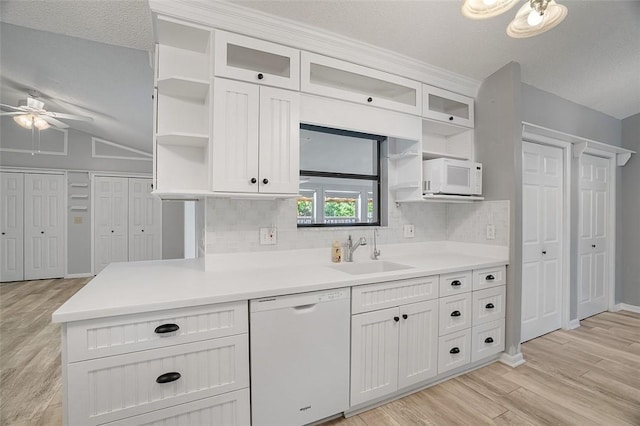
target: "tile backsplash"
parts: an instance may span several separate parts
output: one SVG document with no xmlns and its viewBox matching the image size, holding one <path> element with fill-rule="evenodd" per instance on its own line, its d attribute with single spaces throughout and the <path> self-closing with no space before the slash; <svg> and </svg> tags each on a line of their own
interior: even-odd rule
<svg viewBox="0 0 640 426">
<path fill-rule="evenodd" d="M 214 198 L 207 198 L 206 203 L 206 253 L 211 254 L 217 253 L 283 250 L 330 247 L 333 240 L 345 241 L 350 233 L 355 238 L 362 236 L 371 239 L 373 227 L 325 228 L 296 228 L 296 199 L 268 200 L 249 200 Z M 389 203 L 388 226 L 379 227 L 379 244 L 407 243 L 448 240 L 501 245 L 508 245 L 508 231 L 509 205 L 508 201 L 493 201 L 468 204 L 404 203 L 396 207 L 395 203 Z M 277 229 L 277 245 L 259 245 L 259 228 L 272 226 Z M 403 228 L 404 224 L 413 224 L 415 228 L 415 238 L 403 238 Z M 496 240 L 486 240 L 486 226 L 489 222 L 494 224 L 496 229 Z"/>
</svg>

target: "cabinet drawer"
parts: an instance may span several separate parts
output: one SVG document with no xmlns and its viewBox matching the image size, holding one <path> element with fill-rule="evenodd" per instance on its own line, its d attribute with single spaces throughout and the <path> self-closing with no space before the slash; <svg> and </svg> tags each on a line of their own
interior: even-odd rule
<svg viewBox="0 0 640 426">
<path fill-rule="evenodd" d="M 110 423 L 107 426 L 166 426 L 170 425 L 189 426 L 214 425 L 237 426 L 250 426 L 249 390 L 248 388 L 180 405 Z"/>
<path fill-rule="evenodd" d="M 473 273 L 473 290 L 481 290 L 487 288 L 494 287 L 506 284 L 506 269 L 505 265 L 500 267 L 488 268 L 484 269 L 474 270 Z"/>
<path fill-rule="evenodd" d="M 462 271 L 454 273 L 440 275 L 439 294 L 440 297 L 444 297 L 459 294 L 470 292 L 472 288 L 472 271 Z"/>
<path fill-rule="evenodd" d="M 462 331 L 445 336 L 439 337 L 438 352 L 438 374 L 457 368 L 469 363 L 471 359 L 471 330 L 467 329 Z"/>
<path fill-rule="evenodd" d="M 68 350 L 68 362 L 72 362 L 138 351 L 243 333 L 248 331 L 248 314 L 247 301 L 176 309 L 69 323 L 67 327 Z M 177 331 L 163 333 L 155 330 L 162 325 L 178 325 Z M 172 330 L 170 326 L 165 328 Z"/>
<path fill-rule="evenodd" d="M 428 276 L 424 277 L 353 287 L 352 292 L 352 314 L 365 312 L 397 306 L 404 304 L 413 303 L 426 300 L 434 299 L 438 297 L 438 276 Z"/>
<path fill-rule="evenodd" d="M 502 286 L 473 292 L 473 326 L 501 319 L 505 317 L 505 286 Z"/>
<path fill-rule="evenodd" d="M 87 426 L 100 424 L 142 414 L 163 408 L 244 388 L 249 386 L 248 339 L 247 334 L 227 337 L 116 356 L 68 364 L 68 412 L 69 424 Z M 180 373 L 174 381 L 158 383 L 162 378 L 168 378 L 167 373 Z"/>
<path fill-rule="evenodd" d="M 470 293 L 452 296 L 439 299 L 439 334 L 440 336 L 466 329 L 471 327 L 472 322 L 471 297 Z"/>
<path fill-rule="evenodd" d="M 473 327 L 472 330 L 472 353 L 471 360 L 474 362 L 498 353 L 503 352 L 505 347 L 504 336 L 504 319 Z"/>
</svg>

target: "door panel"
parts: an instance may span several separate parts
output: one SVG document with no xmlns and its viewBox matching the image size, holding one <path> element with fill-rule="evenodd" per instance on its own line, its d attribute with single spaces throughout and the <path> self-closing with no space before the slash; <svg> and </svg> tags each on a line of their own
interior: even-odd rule
<svg viewBox="0 0 640 426">
<path fill-rule="evenodd" d="M 432 300 L 400 307 L 400 325 L 399 345 L 398 388 L 400 389 L 425 380 L 437 374 L 438 315 L 438 300 Z"/>
<path fill-rule="evenodd" d="M 128 262 L 128 178 L 96 177 L 94 181 L 95 217 L 94 256 L 94 274 L 98 273 L 111 262 Z"/>
<path fill-rule="evenodd" d="M 523 142 L 523 229 L 522 324 L 522 342 L 531 339 L 561 327 L 562 297 L 562 238 L 563 226 L 562 222 L 564 175 L 562 150 L 558 148 Z"/>
<path fill-rule="evenodd" d="M 2 172 L 0 175 L 0 228 L 1 232 L 0 239 L 0 282 L 15 281 L 19 281 L 24 279 L 24 261 L 23 257 L 24 235 L 24 175 L 21 173 L 8 173 Z"/>
<path fill-rule="evenodd" d="M 162 258 L 162 201 L 157 197 L 152 195 L 151 179 L 131 178 L 129 181 L 129 261 L 153 260 Z"/>
</svg>

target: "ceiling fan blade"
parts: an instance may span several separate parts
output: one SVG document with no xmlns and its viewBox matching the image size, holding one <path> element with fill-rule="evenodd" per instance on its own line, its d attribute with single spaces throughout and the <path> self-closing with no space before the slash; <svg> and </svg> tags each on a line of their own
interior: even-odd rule
<svg viewBox="0 0 640 426">
<path fill-rule="evenodd" d="M 7 116 L 22 115 L 25 113 L 21 111 L 14 111 L 12 112 L 0 112 L 0 116 Z"/>
<path fill-rule="evenodd" d="M 72 120 L 76 120 L 80 121 L 93 122 L 93 118 L 85 116 L 74 115 L 70 114 L 51 112 L 52 111 L 48 111 L 43 114 L 44 115 L 51 117 Z"/>
<path fill-rule="evenodd" d="M 9 109 L 14 111 L 18 111 L 23 113 L 27 110 L 26 109 L 19 107 L 14 106 L 5 104 L 0 104 L 1 109 L 2 108 Z"/>
<path fill-rule="evenodd" d="M 70 126 L 58 120 L 47 115 L 42 114 L 38 116 L 50 124 L 58 128 L 65 129 L 70 127 Z"/>
</svg>

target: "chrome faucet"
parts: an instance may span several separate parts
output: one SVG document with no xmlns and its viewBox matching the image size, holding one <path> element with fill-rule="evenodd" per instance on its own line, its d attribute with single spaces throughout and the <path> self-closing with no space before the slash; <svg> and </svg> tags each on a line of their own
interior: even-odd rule
<svg viewBox="0 0 640 426">
<path fill-rule="evenodd" d="M 380 257 L 381 252 L 377 247 L 377 240 L 376 238 L 378 234 L 378 228 L 374 229 L 373 238 L 373 248 L 371 256 L 372 261 L 373 260 L 378 260 L 379 255 Z"/>
<path fill-rule="evenodd" d="M 358 247 L 362 245 L 363 246 L 367 244 L 366 238 L 362 237 L 354 244 L 351 235 L 348 236 L 348 237 L 345 255 L 345 262 L 353 262 L 353 254 Z"/>
</svg>

